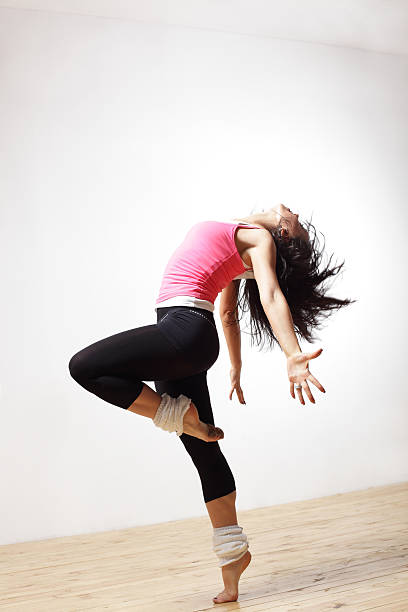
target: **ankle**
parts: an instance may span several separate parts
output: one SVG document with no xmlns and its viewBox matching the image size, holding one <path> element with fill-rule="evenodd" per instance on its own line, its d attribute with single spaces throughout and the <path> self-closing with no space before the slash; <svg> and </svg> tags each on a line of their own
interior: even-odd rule
<svg viewBox="0 0 408 612">
<path fill-rule="evenodd" d="M 248 549 L 248 539 L 242 528 L 237 524 L 233 525 L 229 525 L 213 529 L 213 545 L 214 551 L 218 557 L 220 568 L 226 566 L 239 560 L 244 556 Z"/>
</svg>

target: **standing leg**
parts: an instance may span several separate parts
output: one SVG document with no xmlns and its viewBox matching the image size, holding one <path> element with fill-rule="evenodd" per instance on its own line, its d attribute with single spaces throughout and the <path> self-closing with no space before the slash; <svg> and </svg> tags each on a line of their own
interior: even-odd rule
<svg viewBox="0 0 408 612">
<path fill-rule="evenodd" d="M 233 492 L 224 496 L 215 499 L 206 503 L 207 510 L 212 524 L 213 528 L 217 528 L 228 525 L 233 525 L 237 524 L 236 503 L 236 489 Z"/>
<path fill-rule="evenodd" d="M 214 550 L 218 553 L 225 589 L 213 599 L 214 603 L 222 603 L 230 601 L 236 601 L 238 597 L 238 583 L 242 573 L 250 563 L 251 557 L 248 547 L 246 536 L 238 525 L 235 505 L 236 495 L 235 480 L 225 457 L 222 452 L 218 442 L 211 444 L 205 444 L 200 440 L 183 433 L 180 438 L 198 471 L 201 481 L 204 499 L 211 522 L 214 529 Z M 160 393 L 166 392 L 174 396 L 183 393 L 192 398 L 198 410 L 200 418 L 209 423 L 214 423 L 213 415 L 207 382 L 207 371 L 184 379 L 168 381 L 155 381 L 155 388 Z"/>
</svg>

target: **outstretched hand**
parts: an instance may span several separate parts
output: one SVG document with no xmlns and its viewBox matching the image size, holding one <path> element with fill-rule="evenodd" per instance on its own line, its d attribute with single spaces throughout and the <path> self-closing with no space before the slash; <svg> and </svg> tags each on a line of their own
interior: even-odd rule
<svg viewBox="0 0 408 612">
<path fill-rule="evenodd" d="M 309 353 L 305 353 L 299 352 L 287 358 L 287 366 L 288 376 L 290 383 L 290 393 L 293 398 L 295 398 L 294 384 L 301 384 L 301 388 L 296 389 L 301 404 L 305 404 L 302 392 L 303 389 L 312 403 L 316 403 L 310 389 L 307 381 L 312 383 L 321 391 L 325 394 L 325 390 L 318 380 L 311 374 L 308 368 L 308 361 L 317 357 L 320 355 L 323 349 L 321 348 Z"/>
</svg>

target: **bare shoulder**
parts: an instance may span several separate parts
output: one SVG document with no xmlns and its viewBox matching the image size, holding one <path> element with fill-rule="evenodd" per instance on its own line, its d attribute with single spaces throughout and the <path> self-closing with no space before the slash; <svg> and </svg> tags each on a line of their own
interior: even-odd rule
<svg viewBox="0 0 408 612">
<path fill-rule="evenodd" d="M 253 267 L 253 260 L 257 258 L 265 259 L 274 262 L 276 258 L 276 246 L 272 235 L 266 228 L 261 228 L 255 232 L 252 240 L 252 244 L 247 247 L 246 252 L 246 256 L 250 263 L 251 267 Z"/>
<path fill-rule="evenodd" d="M 273 255 L 274 243 L 272 235 L 267 229 L 259 225 L 257 229 L 242 227 L 243 226 L 237 228 L 235 235 L 235 243 L 242 259 L 247 266 L 252 267 L 251 252 L 254 249 L 270 250 Z"/>
<path fill-rule="evenodd" d="M 260 226 L 256 229 L 252 228 L 238 227 L 235 234 L 235 239 L 238 249 L 243 251 L 247 249 L 258 245 L 261 243 L 273 241 L 272 235 L 270 233 L 266 228 Z"/>
<path fill-rule="evenodd" d="M 255 238 L 256 244 L 263 243 L 275 244 L 274 241 L 273 237 L 269 230 L 265 228 L 259 227 L 259 231 L 253 232 Z"/>
</svg>

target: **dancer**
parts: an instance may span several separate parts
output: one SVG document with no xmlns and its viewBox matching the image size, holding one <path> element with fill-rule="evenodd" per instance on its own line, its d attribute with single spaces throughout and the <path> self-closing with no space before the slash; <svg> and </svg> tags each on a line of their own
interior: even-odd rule
<svg viewBox="0 0 408 612">
<path fill-rule="evenodd" d="M 343 265 L 326 268 L 318 271 L 321 254 L 312 222 L 300 225 L 299 216 L 281 203 L 265 211 L 229 221 L 203 221 L 192 226 L 167 263 L 156 303 L 157 322 L 118 333 L 96 342 L 77 352 L 69 361 L 70 374 L 82 387 L 109 403 L 151 419 L 155 425 L 170 433 L 175 432 L 188 452 L 199 474 L 204 499 L 213 529 L 213 547 L 221 571 L 225 589 L 212 599 L 215 604 L 238 600 L 238 579 L 251 561 L 247 536 L 238 524 L 235 505 L 236 491 L 234 477 L 219 444 L 225 433 L 215 425 L 207 382 L 207 372 L 218 358 L 220 345 L 213 313 L 215 299 L 220 292 L 220 315 L 231 361 L 231 381 L 230 400 L 235 390 L 240 403 L 246 403 L 240 383 L 241 357 L 239 311 L 250 310 L 252 336 L 259 344 L 266 338 L 272 347 L 276 342 L 285 354 L 291 396 L 304 404 L 303 392 L 314 404 L 309 382 L 325 393 L 324 388 L 308 369 L 308 362 L 321 354 L 322 348 L 309 353 L 302 353 L 295 332 L 308 341 L 313 339 L 312 328 L 317 326 L 320 317 L 352 302 L 327 296 L 320 286 L 328 277 L 336 275 Z M 243 295 L 239 300 L 240 280 L 246 280 Z M 142 381 L 154 381 L 155 390 Z"/>
</svg>

